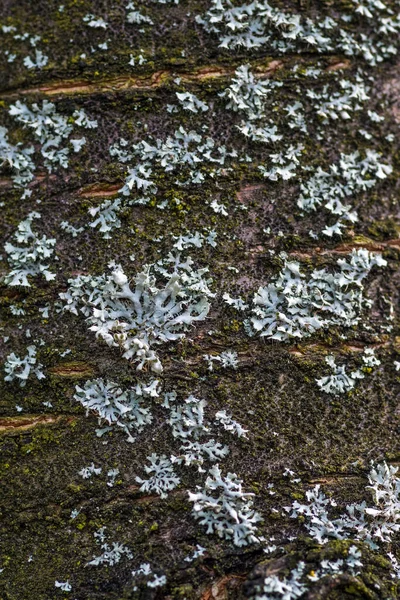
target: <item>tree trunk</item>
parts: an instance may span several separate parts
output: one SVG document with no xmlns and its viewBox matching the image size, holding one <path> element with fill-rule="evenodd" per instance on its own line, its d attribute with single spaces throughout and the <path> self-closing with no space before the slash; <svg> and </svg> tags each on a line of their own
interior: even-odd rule
<svg viewBox="0 0 400 600">
<path fill-rule="evenodd" d="M 388 0 L 382 10 L 369 1 L 365 15 L 357 2 L 275 2 L 279 15 L 298 15 L 305 32 L 307 18 L 320 25 L 327 16 L 337 23 L 318 32 L 334 41 L 310 40 L 316 31 L 288 36 L 293 26 L 262 17 L 261 2 L 237 19 L 261 22 L 250 49 L 225 38 L 239 32 L 222 24 L 230 6 L 225 0 L 213 32 L 196 17 L 211 14 L 210 0 L 140 1 L 128 9 L 122 0 L 46 2 L 0 0 L 0 121 L 15 152 L 33 145 L 33 179 L 19 185 L 20 169 L 0 136 L 2 243 L 24 248 L 33 238 L 16 239 L 17 227 L 35 210 L 31 230 L 56 241 L 50 256 L 30 259 L 56 275 L 28 274 L 29 287 L 12 281 L 13 251 L 6 245 L 1 260 L 1 353 L 5 370 L 0 382 L 1 499 L 0 600 L 159 598 L 217 600 L 253 598 L 397 598 L 396 553 L 400 561 L 395 523 L 400 514 L 400 484 L 378 500 L 368 476 L 372 465 L 400 465 L 398 400 L 400 367 L 399 300 L 400 229 L 397 175 L 400 169 L 398 130 L 400 123 L 397 2 Z M 114 336 L 111 346 L 89 329 L 93 322 L 78 301 L 76 315 L 65 309 L 70 280 L 81 275 L 115 277 L 120 264 L 132 289 L 142 268 L 167 258 L 170 252 L 194 259 L 193 269 L 207 268 L 209 313 L 188 326 L 183 338 L 153 344 L 163 371 L 148 356 L 141 371 L 135 352 L 127 361 Z M 188 493 L 201 493 L 216 461 L 224 477 L 235 472 L 261 520 L 241 546 L 225 528 L 223 538 L 200 522 Z M 204 423 L 183 423 L 191 442 L 212 440 L 227 447 L 218 460 L 188 465 L 171 460 L 179 484 L 162 497 L 154 487 L 143 487 L 149 455 L 182 456 L 182 440 L 171 425 L 173 406 L 188 407 L 190 395 L 206 401 Z M 79 400 L 79 389 L 100 378 L 125 391 L 158 379 L 159 397 L 146 397 L 143 404 L 152 421 L 136 432 L 114 424 L 100 436 L 95 431 L 110 425 Z M 325 507 L 331 523 L 346 512 L 346 506 L 363 502 L 377 511 L 391 506 L 391 515 L 365 514 L 368 532 L 386 523 L 390 531 L 382 542 L 375 529 L 373 550 L 366 536 L 348 526 L 342 534 L 316 534 L 311 518 L 292 507 L 312 502 L 305 495 L 316 487 L 338 505 Z M 386 260 L 363 271 L 362 281 L 330 284 L 330 276 L 346 275 L 341 262 L 363 249 Z M 42 102 L 51 102 L 66 120 L 60 139 L 45 146 L 57 129 L 37 131 Z M 273 285 L 281 300 L 271 299 L 270 326 L 257 324 L 256 292 Z M 36 353 L 26 381 L 8 366 L 12 352 L 22 360 L 33 345 Z M 373 51 L 347 51 L 338 29 L 375 44 Z M 326 360 L 330 355 L 349 377 L 341 390 L 334 381 L 316 382 L 335 373 Z M 331 306 L 350 293 L 353 316 L 338 317 Z M 237 435 L 214 416 L 224 410 L 248 432 Z M 363 566 L 349 567 L 349 549 L 356 546 Z M 326 282 L 326 297 L 317 301 L 312 281 Z M 67 165 L 45 153 L 68 147 Z M 98 127 L 79 126 L 77 112 L 82 110 Z M 379 33 L 380 17 L 389 19 L 395 33 Z M 286 580 L 291 596 L 267 587 Z M 164 392 L 178 394 L 171 408 L 162 405 Z M 314 182 L 318 191 L 306 187 L 319 167 L 326 173 Z M 305 564 L 297 593 L 293 579 L 302 560 Z M 168 281 L 151 266 L 159 290 Z M 142 184 L 129 176 L 140 163 Z M 113 543 L 123 544 L 120 556 L 112 555 Z M 76 153 L 70 140 L 86 139 Z M 144 139 L 153 149 L 132 149 Z M 130 338 L 142 335 L 139 325 L 129 331 Z M 181 126 L 190 141 L 174 136 Z M 119 199 L 111 216 L 106 203 Z M 15 115 L 17 100 L 28 108 Z M 311 208 L 301 204 L 320 194 Z M 232 299 L 240 297 L 245 305 L 239 310 Z M 333 285 L 340 299 L 328 298 Z M 109 149 L 123 138 L 117 154 Z M 159 145 L 170 135 L 170 148 Z M 272 38 L 253 43 L 267 32 Z M 228 350 L 238 356 L 229 364 Z M 227 512 L 226 524 L 236 520 Z"/>
</svg>

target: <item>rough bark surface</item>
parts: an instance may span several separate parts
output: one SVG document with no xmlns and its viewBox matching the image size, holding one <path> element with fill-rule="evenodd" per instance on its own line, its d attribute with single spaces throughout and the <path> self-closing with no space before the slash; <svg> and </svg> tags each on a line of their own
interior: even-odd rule
<svg viewBox="0 0 400 600">
<path fill-rule="evenodd" d="M 154 20 L 154 27 L 126 24 L 123 1 L 65 0 L 63 12 L 56 1 L 0 0 L 0 24 L 42 35 L 41 47 L 50 59 L 44 69 L 25 69 L 19 58 L 12 64 L 1 54 L 0 119 L 17 141 L 25 142 L 28 131 L 16 126 L 7 111 L 18 99 L 27 104 L 51 100 L 62 115 L 83 108 L 100 126 L 84 132 L 87 142 L 80 154 L 71 154 L 68 169 L 38 170 L 29 186 L 33 195 L 23 200 L 6 165 L 1 169 L 0 194 L 3 244 L 11 240 L 19 222 L 31 211 L 41 211 L 40 233 L 57 238 L 54 282 L 32 277 L 30 288 L 0 286 L 2 316 L 0 346 L 4 363 L 10 352 L 23 356 L 32 338 L 46 341 L 37 351 L 46 379 L 29 378 L 26 387 L 0 380 L 1 510 L 0 561 L 0 599 L 5 600 L 112 600 L 133 599 L 240 600 L 253 597 L 257 584 L 270 574 L 288 575 L 300 559 L 319 568 L 320 560 L 344 557 L 352 541 L 333 540 L 323 546 L 310 537 L 300 521 L 288 517 L 283 509 L 317 484 L 344 509 L 346 504 L 368 500 L 367 477 L 371 460 L 399 465 L 399 375 L 393 362 L 400 359 L 399 315 L 400 251 L 399 175 L 400 67 L 397 55 L 372 69 L 362 59 L 329 52 L 273 53 L 262 50 L 228 52 L 218 47 L 218 40 L 195 23 L 194 16 L 208 10 L 208 0 L 184 0 L 179 4 L 148 4 L 143 11 Z M 117 380 L 127 387 L 143 376 L 115 350 L 95 339 L 82 318 L 52 310 L 46 319 L 37 308 L 56 302 L 74 274 L 104 274 L 110 259 L 122 264 L 130 276 L 169 253 L 174 235 L 215 228 L 217 245 L 188 251 L 199 266 L 209 266 L 215 294 L 208 318 L 194 327 L 182 341 L 160 346 L 163 390 L 175 389 L 182 399 L 191 394 L 207 399 L 209 415 L 226 408 L 249 432 L 247 440 L 221 435 L 231 451 L 219 466 L 241 477 L 263 519 L 258 531 L 267 542 L 240 547 L 205 532 L 193 517 L 187 495 L 206 478 L 195 469 L 181 469 L 181 484 L 164 499 L 142 493 L 135 478 L 142 475 L 147 455 L 172 453 L 174 443 L 160 406 L 153 409 L 154 423 L 129 444 L 122 432 L 113 431 L 99 439 L 95 433 L 98 421 L 73 399 L 76 385 L 97 377 Z M 303 153 L 303 164 L 329 166 L 340 154 L 373 146 L 394 169 L 388 178 L 351 199 L 360 219 L 339 236 L 312 238 L 308 232 L 332 223 L 323 211 L 302 216 L 297 206 L 299 178 L 276 182 L 264 179 L 255 165 L 263 162 L 266 152 L 261 144 L 252 147 L 233 126 L 239 121 L 220 96 L 241 64 L 249 64 L 258 77 L 282 82 L 281 103 L 305 99 L 307 91 L 330 81 L 333 73 L 352 78 L 361 67 L 370 79 L 370 100 L 348 120 L 330 121 L 320 139 L 311 131 Z M 304 269 L 335 268 L 336 262 L 358 247 L 382 253 L 389 266 L 373 271 L 364 286 L 372 307 L 364 309 L 362 323 L 349 329 L 333 327 L 297 341 L 281 342 L 247 336 L 241 314 L 222 301 L 223 291 L 250 300 L 255 291 L 278 274 L 284 252 Z M 88 219 L 88 209 L 116 196 L 125 179 L 125 168 L 109 155 L 109 146 L 121 137 L 137 142 L 151 135 L 163 139 L 181 125 L 188 131 L 206 123 L 214 140 L 252 155 L 252 162 L 231 161 L 229 169 L 199 186 L 181 187 L 175 184 L 176 174 L 158 173 L 156 199 L 148 205 L 127 207 L 120 216 L 122 223 L 107 240 L 91 227 L 73 238 L 58 226 L 65 219 L 78 227 Z M 346 574 L 320 579 L 303 595 L 307 599 L 398 598 L 387 550 L 397 551 L 396 540 L 375 552 L 361 542 L 363 568 L 358 576 Z M 321 392 L 314 380 L 327 374 L 325 357 L 331 353 L 350 370 L 359 366 L 363 348 L 373 348 L 381 362 L 351 392 L 335 397 Z M 85 566 L 99 551 L 92 534 L 105 526 L 110 540 L 124 543 L 134 555 L 113 566 Z M 281 3 L 280 7 L 313 18 L 347 8 L 345 2 L 296 2 Z M 176 103 L 176 91 L 188 90 L 213 107 L 201 116 L 188 112 L 168 113 L 165 106 Z M 166 575 L 167 585 L 153 589 L 141 583 L 135 592 L 131 572 L 147 561 L 158 575 Z M 229 349 L 238 352 L 238 369 L 209 368 L 203 357 Z M 365 110 L 376 110 L 386 118 L 375 126 L 372 143 L 358 134 L 365 124 Z M 107 31 L 87 27 L 81 20 L 88 13 L 101 14 L 110 24 Z M 2 44 L 20 57 L 30 53 L 30 46 L 3 34 Z M 91 463 L 102 467 L 102 475 L 84 481 L 77 472 Z M 184 560 L 198 544 L 206 548 L 206 555 L 190 563 Z M 213 198 L 226 206 L 228 218 L 210 209 Z M 112 487 L 107 485 L 106 471 L 117 467 L 120 473 Z M 55 588 L 55 582 L 69 580 L 74 588 L 68 593 Z M 145 64 L 128 65 L 130 55 L 147 57 Z M 306 70 L 319 65 L 320 80 L 307 75 Z M 107 38 L 108 49 L 90 52 Z M 2 275 L 10 270 L 3 252 Z M 25 314 L 13 315 L 10 306 L 21 308 Z M 156 206 L 166 199 L 170 203 L 165 211 Z M 294 65 L 303 77 L 294 78 Z M 267 555 L 264 546 L 277 546 Z"/>
</svg>

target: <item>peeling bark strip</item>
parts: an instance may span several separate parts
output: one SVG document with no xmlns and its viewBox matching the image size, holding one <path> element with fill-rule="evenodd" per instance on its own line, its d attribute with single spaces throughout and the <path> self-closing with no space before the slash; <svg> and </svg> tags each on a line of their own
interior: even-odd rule
<svg viewBox="0 0 400 600">
<path fill-rule="evenodd" d="M 210 65 L 201 67 L 188 72 L 179 68 L 175 70 L 166 70 L 155 72 L 139 78 L 128 74 L 113 78 L 101 80 L 97 82 L 79 81 L 49 82 L 38 87 L 11 91 L 1 94 L 0 97 L 9 99 L 20 96 L 31 95 L 43 95 L 53 97 L 59 97 L 73 95 L 93 95 L 103 93 L 114 93 L 124 91 L 145 91 L 163 86 L 167 87 L 177 76 L 181 77 L 183 83 L 190 84 L 208 83 L 216 80 L 228 78 L 234 74 L 235 67 L 226 67 Z M 254 65 L 258 77 L 266 77 L 284 68 L 285 64 L 293 61 L 293 56 L 289 59 L 271 60 L 266 64 L 255 61 Z M 351 61 L 331 57 L 330 64 L 326 67 L 327 71 L 343 70 L 351 68 Z M 298 61 L 303 62 L 300 56 Z"/>
<path fill-rule="evenodd" d="M 93 375 L 94 371 L 88 364 L 81 362 L 68 362 L 49 368 L 48 372 L 58 377 L 69 378 L 76 378 L 89 377 Z"/>
<path fill-rule="evenodd" d="M 107 197 L 113 196 L 117 194 L 120 189 L 121 185 L 115 185 L 103 183 L 99 182 L 101 183 L 91 185 L 84 188 L 79 191 L 79 195 L 84 198 Z"/>
<path fill-rule="evenodd" d="M 37 426 L 50 425 L 59 422 L 65 418 L 62 416 L 41 415 L 37 416 L 31 416 L 9 417 L 0 419 L 0 434 L 13 433 L 18 433 L 22 431 L 28 430 Z"/>
<path fill-rule="evenodd" d="M 400 586 L 400 450 L 399 443 L 400 351 L 400 249 L 399 178 L 400 0 L 351 0 L 337 3 L 253 0 L 127 0 L 42 2 L 0 0 L 0 195 L 2 244 L 0 267 L 0 515 L 0 600 L 279 600 L 398 599 Z"/>
<path fill-rule="evenodd" d="M 20 95 L 25 95 L 42 94 L 48 96 L 66 96 L 78 94 L 80 95 L 106 93 L 112 93 L 131 90 L 138 91 L 145 91 L 163 86 L 165 87 L 171 84 L 172 80 L 177 76 L 177 72 L 165 70 L 153 73 L 147 77 L 138 78 L 128 75 L 118 77 L 93 83 L 84 81 L 70 81 L 51 83 L 39 87 L 9 92 L 1 97 L 11 98 Z M 192 73 L 183 72 L 179 74 L 183 82 L 189 84 L 205 82 L 226 78 L 234 73 L 234 68 L 226 69 L 214 66 L 205 66 Z M 282 61 L 272 61 L 267 67 L 258 69 L 259 76 L 265 76 L 271 74 L 284 65 Z"/>
</svg>

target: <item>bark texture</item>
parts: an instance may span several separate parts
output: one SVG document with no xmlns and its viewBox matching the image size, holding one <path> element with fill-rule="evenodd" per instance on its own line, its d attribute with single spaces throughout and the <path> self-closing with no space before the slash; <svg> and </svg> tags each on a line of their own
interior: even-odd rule
<svg viewBox="0 0 400 600">
<path fill-rule="evenodd" d="M 16 141 L 26 142 L 30 132 L 16 125 L 8 113 L 11 104 L 53 101 L 60 113 L 69 115 L 81 108 L 98 121 L 98 128 L 84 131 L 87 143 L 79 154 L 71 154 L 68 169 L 36 169 L 31 196 L 23 200 L 6 165 L 1 169 L 0 192 L 3 243 L 10 242 L 19 222 L 31 211 L 41 212 L 40 233 L 57 238 L 54 282 L 32 277 L 30 288 L 0 286 L 2 362 L 12 351 L 22 357 L 32 338 L 46 341 L 37 351 L 46 379 L 30 378 L 24 388 L 0 379 L 1 494 L 0 600 L 111 600 L 134 599 L 239 600 L 254 597 L 256 587 L 268 574 L 287 576 L 300 560 L 312 565 L 344 557 L 353 542 L 333 540 L 322 546 L 309 536 L 301 521 L 289 518 L 283 509 L 317 484 L 344 509 L 346 504 L 368 500 L 367 477 L 371 460 L 399 465 L 399 375 L 393 362 L 400 359 L 399 315 L 400 251 L 399 176 L 400 66 L 397 55 L 372 68 L 359 58 L 329 52 L 273 53 L 260 49 L 227 51 L 193 19 L 208 10 L 207 0 L 182 0 L 180 4 L 150 4 L 139 8 L 154 20 L 154 27 L 127 24 L 123 1 L 65 0 L 62 12 L 57 1 L 0 0 L 0 24 L 42 35 L 41 47 L 50 60 L 44 68 L 28 70 L 20 58 L 33 52 L 28 43 L 3 34 L 4 47 L 19 56 L 12 64 L 1 54 L 0 120 Z M 263 519 L 258 531 L 268 541 L 239 548 L 210 534 L 193 517 L 187 493 L 205 480 L 195 469 L 181 469 L 181 485 L 162 500 L 157 494 L 143 495 L 136 480 L 151 453 L 172 454 L 174 443 L 160 406 L 153 409 L 154 422 L 129 445 L 123 433 L 114 431 L 100 438 L 96 436 L 97 419 L 72 398 L 76 385 L 99 376 L 132 386 L 141 374 L 115 350 L 95 339 L 83 319 L 51 310 L 47 319 L 37 309 L 57 301 L 74 274 L 104 274 L 110 259 L 122 264 L 129 275 L 169 254 L 174 235 L 215 229 L 217 245 L 188 250 L 198 266 L 209 266 L 215 294 L 208 319 L 196 325 L 182 341 L 160 346 L 163 390 L 175 389 L 182 399 L 191 394 L 207 400 L 209 415 L 226 408 L 249 432 L 247 440 L 221 435 L 231 452 L 220 464 L 223 472 L 236 472 L 244 481 L 245 490 L 255 493 L 255 505 Z M 323 211 L 302 216 L 297 205 L 300 177 L 276 182 L 264 179 L 257 167 L 273 149 L 246 142 L 235 127 L 239 115 L 228 111 L 220 95 L 242 64 L 249 64 L 258 77 L 281 82 L 280 102 L 306 101 L 306 91 L 333 81 L 332 72 L 352 79 L 360 67 L 370 79 L 370 100 L 348 120 L 329 121 L 319 139 L 310 126 L 302 163 L 328 167 L 344 152 L 377 148 L 394 171 L 374 188 L 351 198 L 360 218 L 339 236 L 312 238 L 308 232 L 332 223 Z M 364 309 L 361 325 L 351 328 L 331 327 L 299 341 L 281 342 L 248 336 L 243 325 L 244 316 L 222 301 L 223 291 L 250 300 L 257 288 L 273 279 L 281 268 L 283 251 L 305 271 L 320 268 L 335 269 L 336 262 L 359 247 L 382 253 L 389 266 L 372 271 L 365 285 L 372 307 Z M 117 196 L 125 178 L 125 168 L 109 155 L 109 145 L 122 137 L 134 143 L 152 136 L 163 139 L 178 128 L 196 129 L 207 123 L 209 136 L 252 157 L 251 163 L 233 159 L 217 178 L 210 177 L 200 186 L 176 186 L 179 173 L 157 175 L 158 192 L 152 204 L 127 207 L 120 215 L 122 224 L 107 241 L 92 227 L 73 238 L 59 227 L 65 219 L 77 227 L 88 221 L 88 209 Z M 325 577 L 311 586 L 304 599 L 398 598 L 387 550 L 396 554 L 397 541 L 374 552 L 361 541 L 363 567 L 360 574 Z M 324 358 L 331 353 L 350 370 L 358 368 L 364 348 L 373 348 L 382 364 L 366 373 L 351 392 L 334 397 L 320 391 L 314 380 L 328 373 Z M 105 526 L 110 540 L 124 543 L 134 555 L 112 566 L 85 567 L 100 551 L 92 534 Z M 346 2 L 299 2 L 280 3 L 280 8 L 315 18 L 346 8 Z M 211 107 L 204 115 L 166 112 L 167 104 L 177 104 L 176 91 L 190 91 Z M 142 583 L 135 592 L 131 572 L 147 561 L 168 583 L 154 590 Z M 229 349 L 238 352 L 238 369 L 209 368 L 203 357 Z M 386 118 L 375 126 L 372 143 L 358 134 L 366 125 L 366 110 L 377 111 Z M 109 25 L 107 31 L 89 27 L 81 21 L 88 12 L 105 17 Z M 102 467 L 102 475 L 84 481 L 77 472 L 91 463 Z M 206 548 L 205 556 L 190 562 L 184 560 L 198 544 Z M 209 203 L 215 199 L 226 207 L 228 218 L 212 210 Z M 106 471 L 117 467 L 120 473 L 112 487 L 107 485 Z M 55 582 L 69 580 L 74 588 L 68 593 L 55 588 Z M 299 134 L 282 123 L 286 139 Z M 316 80 L 306 71 L 317 66 L 321 73 Z M 108 38 L 108 48 L 90 52 Z M 3 252 L 2 275 L 10 270 Z M 278 547 L 268 555 L 263 552 L 264 545 Z M 23 308 L 24 314 L 14 315 L 9 307 Z M 168 199 L 166 210 L 156 206 Z"/>
</svg>

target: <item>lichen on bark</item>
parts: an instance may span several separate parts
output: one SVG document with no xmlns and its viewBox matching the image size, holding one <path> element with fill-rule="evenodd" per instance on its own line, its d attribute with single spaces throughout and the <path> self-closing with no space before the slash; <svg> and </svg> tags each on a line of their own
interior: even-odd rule
<svg viewBox="0 0 400 600">
<path fill-rule="evenodd" d="M 398 94 L 400 66 L 397 52 L 376 65 L 338 49 L 321 51 L 306 43 L 287 53 L 267 45 L 247 50 L 241 46 L 231 51 L 218 46 L 218 35 L 206 31 L 195 18 L 210 9 L 210 0 L 183 0 L 179 3 L 134 2 L 155 25 L 127 23 L 126 2 L 75 0 L 60 2 L 0 0 L 1 52 L 0 125 L 6 127 L 13 144 L 32 144 L 29 130 L 17 124 L 8 110 L 18 100 L 28 105 L 50 100 L 64 116 L 82 109 L 100 125 L 84 131 L 86 142 L 79 153 L 70 152 L 68 169 L 47 170 L 39 159 L 28 197 L 12 184 L 13 169 L 3 164 L 0 177 L 3 247 L 30 212 L 40 211 L 40 234 L 57 239 L 54 282 L 30 278 L 31 288 L 0 286 L 2 365 L 11 351 L 22 356 L 34 339 L 46 379 L 29 379 L 24 389 L 0 377 L 1 514 L 0 597 L 9 600 L 160 598 L 199 600 L 254 598 L 257 586 L 272 573 L 286 578 L 301 560 L 313 571 L 324 561 L 344 558 L 353 542 L 363 552 L 361 575 L 328 576 L 309 587 L 303 598 L 397 598 L 397 583 L 387 552 L 399 556 L 399 539 L 374 551 L 362 542 L 333 540 L 322 546 L 309 537 L 301 522 L 289 518 L 283 509 L 318 484 L 339 503 L 338 510 L 371 497 L 365 488 L 371 461 L 400 465 L 398 412 L 400 337 L 399 329 L 400 239 L 397 181 L 400 171 Z M 197 231 L 205 237 L 216 231 L 216 244 L 189 248 L 197 269 L 208 265 L 214 296 L 207 319 L 196 324 L 182 340 L 160 347 L 162 393 L 175 390 L 181 402 L 192 394 L 206 400 L 207 428 L 216 412 L 226 409 L 249 434 L 238 439 L 223 430 L 217 439 L 231 450 L 220 466 L 224 473 L 237 473 L 263 519 L 257 526 L 261 542 L 241 547 L 206 533 L 193 517 L 188 496 L 206 478 L 194 468 L 177 467 L 182 483 L 165 498 L 141 492 L 136 478 L 143 475 L 148 456 L 179 453 L 160 400 L 154 401 L 152 424 L 129 445 L 123 432 L 112 430 L 97 438 L 97 414 L 88 415 L 74 398 L 75 386 L 100 377 L 131 388 L 144 374 L 90 332 L 84 319 L 61 311 L 59 294 L 66 291 L 69 279 L 82 274 L 101 276 L 112 259 L 132 277 L 144 267 L 167 257 L 177 239 Z M 382 254 L 388 265 L 369 274 L 364 288 L 371 305 L 363 307 L 360 323 L 352 328 L 334 325 L 303 338 L 280 342 L 250 336 L 243 322 L 250 314 L 236 310 L 222 299 L 225 292 L 250 304 L 257 289 L 276 279 L 285 261 L 298 261 L 307 277 L 318 268 L 334 273 L 338 262 L 360 248 Z M 180 127 L 207 136 L 239 154 L 218 166 L 204 159 L 200 169 L 205 181 L 182 185 L 189 177 L 183 166 L 170 174 L 154 162 L 152 176 L 158 191 L 144 204 L 125 203 L 110 240 L 89 225 L 89 210 L 118 197 L 128 174 L 126 166 L 110 154 L 109 147 L 123 137 L 131 144 L 170 137 Z M 335 221 L 323 210 L 303 215 L 298 205 L 300 186 L 319 166 L 327 172 L 342 154 L 364 153 L 372 147 L 393 171 L 385 178 L 348 196 L 359 218 L 339 235 L 325 236 L 320 232 Z M 246 138 L 239 129 L 242 113 L 227 108 L 226 91 L 240 66 L 249 65 L 257 80 L 279 83 L 265 100 L 266 119 L 277 123 L 283 138 L 270 145 Z M 338 95 L 341 81 L 364 77 L 370 98 L 347 119 L 332 119 L 324 126 L 307 97 L 326 88 Z M 320 22 L 328 16 L 370 37 L 375 25 L 356 11 L 357 2 L 289 2 L 274 2 L 274 8 Z M 361 368 L 364 348 L 373 348 L 382 364 L 366 372 L 349 393 L 329 398 L 315 384 L 326 372 L 325 357 L 333 354 L 351 370 Z M 301 167 L 291 179 L 267 179 L 257 166 L 301 143 Z M 134 554 L 114 565 L 84 566 L 102 552 L 93 535 L 104 527 L 110 543 L 121 542 Z M 216 356 L 229 349 L 238 353 L 238 368 L 209 367 L 203 355 Z M 166 576 L 166 586 L 152 588 L 131 573 L 147 562 L 157 576 Z M 24 56 L 34 56 L 33 34 L 42 36 L 38 46 L 49 59 L 42 69 L 28 69 L 23 63 Z M 284 108 L 302 101 L 308 134 L 288 121 Z M 195 114 L 179 105 L 176 93 L 192 93 L 210 109 Z M 85 480 L 77 473 L 92 462 L 103 467 L 101 475 Z M 108 29 L 89 27 L 83 19 L 88 13 L 105 18 Z M 74 237 L 59 226 L 63 220 L 84 231 Z M 73 591 L 64 593 L 54 582 L 70 580 Z M 198 543 L 207 552 L 190 562 Z M 4 251 L 0 276 L 10 271 Z M 385 4 L 397 14 L 398 2 L 388 0 Z M 119 469 L 112 486 L 106 472 Z M 384 121 L 371 119 L 369 112 L 384 116 Z"/>
</svg>

